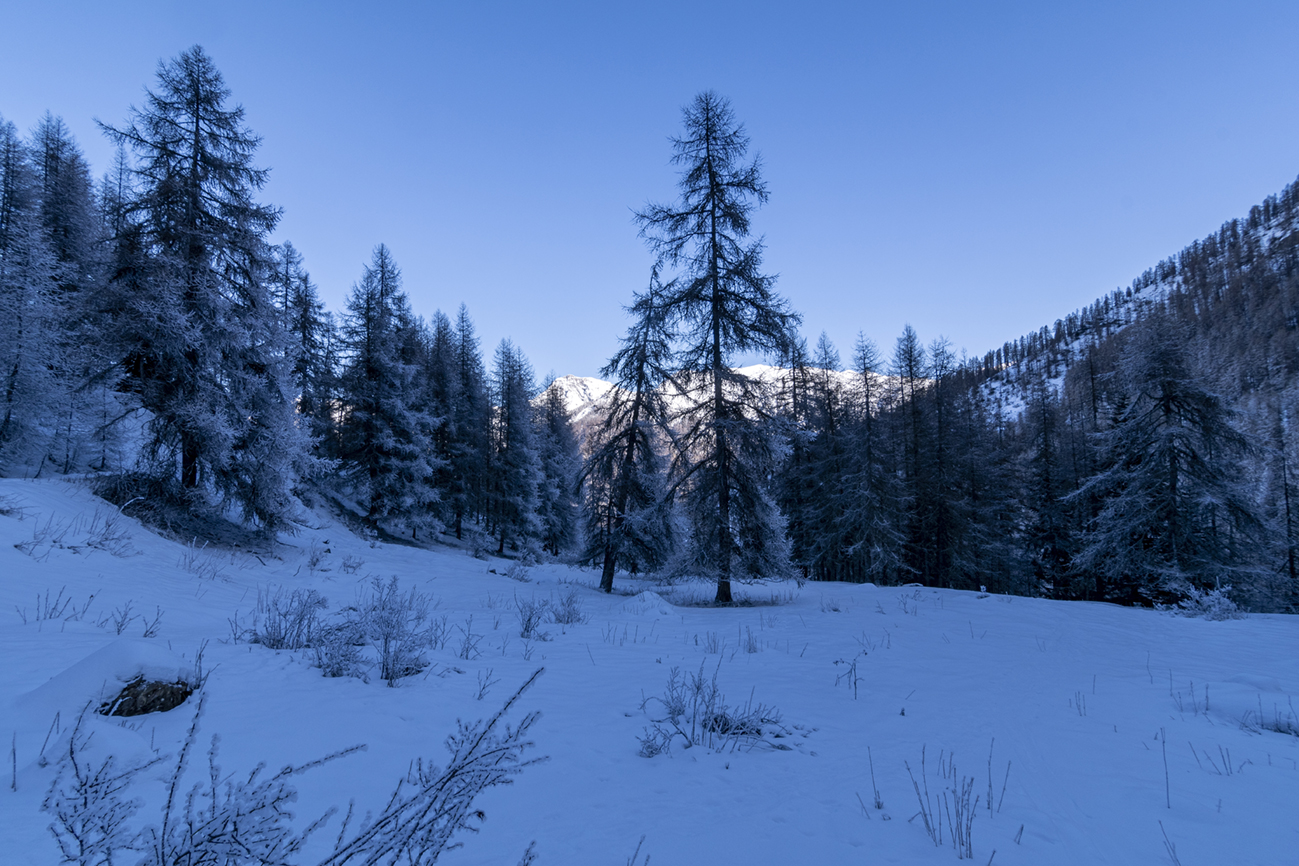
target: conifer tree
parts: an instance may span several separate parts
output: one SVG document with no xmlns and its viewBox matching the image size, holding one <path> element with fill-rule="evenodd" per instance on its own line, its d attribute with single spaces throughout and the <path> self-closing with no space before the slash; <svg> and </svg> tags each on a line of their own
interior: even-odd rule
<svg viewBox="0 0 1299 866">
<path fill-rule="evenodd" d="M 267 238 L 279 219 L 279 210 L 254 201 L 268 174 L 252 163 L 259 140 L 243 125 L 243 107 L 228 107 L 229 91 L 211 59 L 197 45 L 158 67 L 156 85 L 123 127 L 102 126 L 109 137 L 135 154 L 132 195 L 121 204 L 114 279 L 97 307 L 141 406 L 150 413 L 149 472 L 162 480 L 176 479 L 191 497 L 210 491 L 229 497 L 265 526 L 277 524 L 288 509 L 292 479 L 311 468 L 307 439 L 297 427 L 283 343 L 285 337 L 266 286 L 273 261 Z"/>
<path fill-rule="evenodd" d="M 387 247 L 381 243 L 348 298 L 348 314 L 343 325 L 343 340 L 347 357 L 340 379 L 340 459 L 367 510 L 368 519 L 376 526 L 385 520 L 418 538 L 419 529 L 432 527 L 428 508 L 436 501 L 434 478 L 437 467 L 430 437 L 437 421 L 423 409 L 416 386 L 417 358 L 414 352 L 417 326 L 401 286 L 401 273 Z"/>
<path fill-rule="evenodd" d="M 494 533 L 498 540 L 498 554 L 504 554 L 508 546 L 524 551 L 541 536 L 542 527 L 538 512 L 539 497 L 538 490 L 542 475 L 535 435 L 532 401 L 535 391 L 532 368 L 521 351 L 506 339 L 497 348 L 494 366 L 494 398 L 493 449 L 489 472 L 489 518 Z"/>
<path fill-rule="evenodd" d="M 45 241 L 56 262 L 57 273 L 51 295 L 55 320 L 49 338 L 58 343 L 48 348 L 57 361 L 49 370 L 54 389 L 42 409 L 53 423 L 49 455 L 66 473 L 94 459 L 86 449 L 97 439 L 101 445 L 97 450 L 102 457 L 111 432 L 95 429 L 104 423 L 95 416 L 120 414 L 122 409 L 112 381 L 95 379 L 95 372 L 105 366 L 98 350 L 100 343 L 90 301 L 103 275 L 103 229 L 98 213 L 89 168 L 79 147 L 61 118 L 46 113 L 33 132 L 30 147 L 38 187 L 41 221 Z"/>
<path fill-rule="evenodd" d="M 463 538 L 466 520 L 480 524 L 486 517 L 488 501 L 489 473 L 492 455 L 491 410 L 486 374 L 474 325 L 465 305 L 461 303 L 454 325 L 454 372 L 451 396 L 450 476 L 443 486 L 457 539 Z"/>
<path fill-rule="evenodd" d="M 907 324 L 895 345 L 890 372 L 893 379 L 891 409 L 896 418 L 895 448 L 901 453 L 900 466 L 901 494 L 908 507 L 900 514 L 898 530 L 903 539 L 903 566 L 910 574 L 907 580 L 926 579 L 928 575 L 929 538 L 926 533 L 924 497 L 927 493 L 922 461 L 929 443 L 929 426 L 922 394 L 928 383 L 928 360 L 923 345 L 911 325 Z"/>
<path fill-rule="evenodd" d="M 901 566 L 901 506 L 897 472 L 889 470 L 898 462 L 889 460 L 890 449 L 886 448 L 878 417 L 887 397 L 878 347 L 860 334 L 854 350 L 851 424 L 841 498 L 833 504 L 836 521 L 844 536 L 847 552 L 860 562 L 863 580 L 885 584 L 899 579 Z"/>
<path fill-rule="evenodd" d="M 810 529 L 807 552 L 810 577 L 821 580 L 881 580 L 874 571 L 880 558 L 878 528 L 865 516 L 872 493 L 878 496 L 878 472 L 867 471 L 874 459 L 869 438 L 862 443 L 853 434 L 852 406 L 837 374 L 841 363 L 835 348 L 823 332 L 812 357 L 807 389 L 810 426 L 815 435 L 809 438 L 806 448 L 805 515 Z M 871 419 L 866 415 L 863 423 L 870 425 Z"/>
<path fill-rule="evenodd" d="M 1076 498 L 1096 494 L 1103 506 L 1087 531 L 1074 567 L 1100 577 L 1102 597 L 1132 603 L 1166 601 L 1257 577 L 1262 572 L 1257 552 L 1265 547 L 1264 524 L 1235 467 L 1251 449 L 1250 442 L 1231 425 L 1232 413 L 1196 372 L 1187 351 L 1187 337 L 1183 327 L 1158 310 L 1134 328 L 1116 371 L 1129 400 L 1113 428 L 1099 435 L 1103 468 L 1072 496 Z"/>
<path fill-rule="evenodd" d="M 41 219 L 48 243 L 61 266 L 60 289 L 67 294 L 82 291 L 97 278 L 100 264 L 99 244 L 102 239 L 89 166 L 63 120 L 47 112 L 33 132 L 31 149 L 40 191 Z"/>
<path fill-rule="evenodd" d="M 454 499 L 455 495 L 457 422 L 455 410 L 459 382 L 456 372 L 456 341 L 454 329 L 449 319 L 440 309 L 434 313 L 428 336 L 428 350 L 425 356 L 423 378 L 433 410 L 438 419 L 432 438 L 432 446 L 440 465 L 435 477 L 435 485 L 439 493 L 439 516 L 444 525 L 453 526 L 455 521 Z"/>
<path fill-rule="evenodd" d="M 541 526 L 542 549 L 557 557 L 566 554 L 576 546 L 579 540 L 579 478 L 582 463 L 577 438 L 561 393 L 547 382 L 536 408 L 536 437 L 541 476 L 538 488 L 538 515 Z"/>
<path fill-rule="evenodd" d="M 750 215 L 769 195 L 757 160 L 746 162 L 749 139 L 727 100 L 710 91 L 699 94 L 683 112 L 684 135 L 672 139 L 674 163 L 683 168 L 678 182 L 680 200 L 672 205 L 650 205 L 636 215 L 641 231 L 663 267 L 680 269 L 679 277 L 666 284 L 660 301 L 664 319 L 679 337 L 677 360 L 689 406 L 680 419 L 682 433 L 676 466 L 677 486 L 683 493 L 692 528 L 689 566 L 697 573 L 716 578 L 718 603 L 731 602 L 731 578 L 759 578 L 786 574 L 789 565 L 780 516 L 766 485 L 776 457 L 770 429 L 761 423 L 771 416 L 770 399 L 760 382 L 736 373 L 729 364 L 738 353 L 786 354 L 799 318 L 773 290 L 774 277 L 762 273 L 762 241 L 750 239 Z"/>
<path fill-rule="evenodd" d="M 42 224 L 40 187 L 27 150 L 11 124 L 0 119 L 0 466 L 11 471 L 19 465 L 43 464 L 52 432 L 47 419 L 59 409 L 57 371 L 62 367 L 58 326 L 60 316 L 57 295 L 59 263 Z"/>
<path fill-rule="evenodd" d="M 1031 439 L 1030 445 L 1027 483 L 1024 491 L 1026 508 L 1032 516 L 1027 532 L 1034 577 L 1041 585 L 1049 585 L 1055 598 L 1069 597 L 1074 593 L 1070 583 L 1072 551 L 1072 542 L 1066 504 L 1061 500 L 1066 493 L 1060 449 L 1061 417 L 1059 402 L 1055 390 L 1043 381 L 1031 389 L 1024 415 L 1025 426 Z"/>
<path fill-rule="evenodd" d="M 297 267 L 285 270 L 285 306 L 282 312 L 287 335 L 287 352 L 293 384 L 297 398 L 297 411 L 317 453 L 327 458 L 337 454 L 337 373 L 340 364 L 337 328 L 333 315 L 326 310 L 308 273 L 300 267 L 300 259 Z"/>
<path fill-rule="evenodd" d="M 775 479 L 775 498 L 786 521 L 785 535 L 789 543 L 791 563 L 807 578 L 813 570 L 819 529 L 813 516 L 816 480 L 813 473 L 811 453 L 814 441 L 822 434 L 820 418 L 814 408 L 811 391 L 814 372 L 811 367 L 805 340 L 797 336 L 782 364 L 786 371 L 780 380 L 779 393 L 780 419 L 788 439 L 788 452 L 782 461 Z"/>
<path fill-rule="evenodd" d="M 585 491 L 586 544 L 581 561 L 601 566 L 601 590 L 611 592 L 618 567 L 631 572 L 654 572 L 666 565 L 674 549 L 674 529 L 665 495 L 665 476 L 659 442 L 668 439 L 668 412 L 663 393 L 664 386 L 673 381 L 670 338 L 658 300 L 663 290 L 655 268 L 647 292 L 637 295 L 629 310 L 634 320 L 617 351 L 600 373 L 614 384 L 605 420 L 594 433 L 582 474 Z"/>
</svg>

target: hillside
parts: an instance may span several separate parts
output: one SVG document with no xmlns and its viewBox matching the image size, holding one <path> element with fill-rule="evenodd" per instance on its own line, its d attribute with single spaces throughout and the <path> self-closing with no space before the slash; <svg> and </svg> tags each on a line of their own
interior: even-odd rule
<svg viewBox="0 0 1299 866">
<path fill-rule="evenodd" d="M 968 369 L 977 377 L 1014 386 L 1021 399 L 1037 381 L 1049 381 L 1062 387 L 1065 373 L 1091 360 L 1109 370 L 1124 329 L 1161 307 L 1193 327 L 1202 351 L 1210 354 L 1209 371 L 1222 391 L 1233 401 L 1252 393 L 1289 392 L 1295 383 L 1299 300 L 1295 279 L 1299 258 L 1299 181 L 1252 208 L 1246 217 L 1228 220 L 1217 230 L 1146 270 L 1127 287 L 1118 289 L 1036 331 L 1013 340 L 975 360 Z"/>
<path fill-rule="evenodd" d="M 559 392 L 574 428 L 579 431 L 586 431 L 603 420 L 610 401 L 616 389 L 614 384 L 598 378 L 566 375 L 555 379 L 548 387 Z M 789 386 L 791 371 L 776 366 L 758 364 L 736 368 L 736 372 L 770 385 L 774 394 L 778 395 Z M 664 387 L 666 406 L 671 413 L 679 413 L 690 406 L 688 399 L 669 385 Z M 846 392 L 857 388 L 858 374 L 851 371 L 831 370 L 825 372 Z M 881 393 L 889 387 L 889 376 L 872 374 Z M 540 395 L 536 402 L 543 402 Z"/>
<path fill-rule="evenodd" d="M 293 827 L 352 800 L 359 814 L 380 808 L 414 757 L 445 763 L 442 741 L 457 723 L 488 717 L 534 670 L 546 670 L 507 719 L 540 710 L 527 757 L 549 757 L 474 801 L 485 817 L 439 863 L 513 864 L 535 839 L 538 863 L 624 863 L 640 840 L 654 863 L 952 863 L 952 787 L 968 781 L 971 859 L 999 864 L 1144 864 L 1170 861 L 1170 845 L 1183 863 L 1277 864 L 1299 845 L 1291 808 L 1299 795 L 1299 743 L 1293 699 L 1299 680 L 1293 616 L 1267 615 L 1217 622 L 1138 609 L 946 590 L 832 583 L 744 587 L 754 606 L 719 609 L 690 606 L 700 588 L 619 578 L 617 595 L 597 593 L 594 573 L 551 564 L 508 578 L 506 561 L 364 541 L 318 513 L 267 554 L 195 549 L 158 537 L 69 482 L 0 481 L 0 609 L 0 730 L 12 740 L 14 768 L 0 792 L 0 840 L 8 864 L 58 863 L 49 814 L 40 811 L 81 708 L 142 670 L 191 677 L 200 652 L 207 681 L 197 749 L 182 787 L 203 781 L 209 738 L 220 734 L 220 778 L 307 761 L 362 742 L 369 748 L 294 777 Z M 330 622 L 390 576 L 434 600 L 430 621 L 450 630 L 440 648 L 423 647 L 429 667 L 387 689 L 377 678 L 323 678 L 311 650 L 276 650 L 247 641 L 256 606 L 274 590 L 321 592 Z M 762 736 L 686 748 L 680 737 L 655 758 L 638 755 L 673 670 L 715 679 L 730 706 L 763 706 Z M 85 715 L 81 728 L 118 764 L 176 754 L 193 719 L 194 697 L 175 710 L 130 718 Z M 569 595 L 585 621 L 542 625 L 546 638 L 522 639 L 518 603 Z M 166 763 L 131 785 L 144 804 L 130 826 L 156 823 Z M 316 863 L 337 832 L 337 816 L 290 863 Z M 935 826 L 942 815 L 942 845 L 930 841 L 920 811 L 926 789 Z M 71 602 L 54 618 L 40 618 L 60 598 Z"/>
</svg>

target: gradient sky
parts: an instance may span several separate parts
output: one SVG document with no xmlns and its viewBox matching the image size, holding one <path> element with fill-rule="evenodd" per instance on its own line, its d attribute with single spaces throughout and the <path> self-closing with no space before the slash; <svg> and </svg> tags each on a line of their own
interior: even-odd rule
<svg viewBox="0 0 1299 866">
<path fill-rule="evenodd" d="M 468 305 L 488 355 L 503 336 L 519 344 L 540 373 L 596 375 L 627 325 L 622 306 L 647 282 L 651 259 L 630 217 L 644 202 L 674 200 L 676 175 L 667 138 L 680 130 L 680 108 L 709 87 L 729 98 L 762 157 L 772 198 L 753 220 L 780 290 L 802 314 L 809 342 L 826 330 L 847 362 L 858 330 L 889 350 L 906 322 L 926 341 L 945 335 L 956 348 L 978 355 L 1090 302 L 1292 182 L 1299 170 L 1299 5 L 1293 2 L 1173 3 L 631 3 L 27 2 L 0 10 L 0 115 L 28 132 L 46 110 L 64 118 L 99 174 L 112 154 L 92 119 L 120 124 L 153 81 L 156 63 L 198 43 L 212 56 L 262 143 L 258 163 L 273 170 L 261 200 L 285 208 L 277 239 L 294 241 L 329 307 L 337 311 L 380 241 L 392 249 L 417 313 Z"/>
</svg>

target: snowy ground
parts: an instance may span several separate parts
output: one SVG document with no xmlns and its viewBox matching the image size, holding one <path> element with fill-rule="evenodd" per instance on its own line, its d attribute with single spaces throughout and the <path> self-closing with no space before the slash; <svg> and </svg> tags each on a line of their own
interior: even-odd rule
<svg viewBox="0 0 1299 866">
<path fill-rule="evenodd" d="M 267 554 L 192 552 L 125 519 L 129 550 L 79 547 L 112 509 L 71 483 L 0 481 L 0 500 L 23 510 L 0 518 L 0 734 L 6 745 L 0 808 L 0 861 L 52 865 L 60 860 L 40 804 L 55 772 L 51 762 L 80 708 L 139 666 L 165 671 L 193 665 L 201 645 L 208 678 L 201 742 L 219 732 L 225 773 L 305 761 L 362 742 L 369 748 L 299 777 L 299 821 L 354 799 L 361 810 L 378 809 L 413 757 L 444 760 L 443 742 L 457 720 L 487 717 L 539 666 L 546 671 L 519 707 L 544 714 L 532 733 L 546 762 L 482 796 L 483 828 L 440 861 L 450 864 L 514 864 L 533 839 L 542 864 L 625 864 L 640 838 L 655 864 L 946 863 L 957 860 L 946 815 L 941 848 L 927 837 L 907 764 L 920 783 L 922 749 L 930 798 L 969 776 L 978 800 L 972 827 L 973 860 L 980 864 L 1171 864 L 1165 833 L 1182 865 L 1293 863 L 1299 848 L 1299 737 L 1257 728 L 1257 721 L 1293 720 L 1299 686 L 1299 619 L 1274 615 L 1216 623 L 1118 607 L 907 588 L 818 584 L 758 587 L 751 594 L 779 604 L 720 610 L 670 604 L 693 591 L 619 580 L 620 596 L 599 594 L 594 573 L 557 566 L 536 566 L 525 584 L 504 576 L 506 561 L 366 542 L 325 517 Z M 435 597 L 451 625 L 481 636 L 478 658 L 457 658 L 461 634 L 431 656 L 433 668 L 390 689 L 377 681 L 323 678 L 307 656 L 231 640 L 231 618 L 249 616 L 260 588 L 316 587 L 336 609 L 353 601 L 367 576 L 392 576 Z M 696 673 L 702 663 L 733 703 L 760 702 L 779 708 L 783 723 L 754 748 L 716 753 L 675 743 L 670 754 L 640 758 L 638 740 L 672 667 Z M 89 716 L 89 729 L 121 757 L 176 751 L 192 718 L 193 699 L 175 711 L 123 720 Z M 547 627 L 551 641 L 522 641 L 513 599 L 555 598 L 575 585 L 588 621 Z M 34 621 L 46 590 L 89 606 L 81 620 Z M 122 637 L 103 619 L 129 602 L 150 621 L 162 612 L 156 638 L 141 638 L 146 620 L 134 620 Z M 37 544 L 42 527 L 64 528 L 62 545 Z M 883 809 L 874 807 L 871 762 Z"/>
</svg>

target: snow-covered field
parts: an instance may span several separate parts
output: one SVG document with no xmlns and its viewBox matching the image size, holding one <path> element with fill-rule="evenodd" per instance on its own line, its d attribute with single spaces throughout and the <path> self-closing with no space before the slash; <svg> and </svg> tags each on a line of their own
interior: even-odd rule
<svg viewBox="0 0 1299 866">
<path fill-rule="evenodd" d="M 532 755 L 550 758 L 478 798 L 482 828 L 441 859 L 446 864 L 515 864 L 533 839 L 540 864 L 623 864 L 638 844 L 655 864 L 948 863 L 957 860 L 948 813 L 962 780 L 970 779 L 972 860 L 979 864 L 1273 864 L 1299 862 L 1299 737 L 1265 728 L 1292 725 L 1299 687 L 1299 619 L 1273 614 L 1217 623 L 1119 607 L 912 588 L 818 584 L 745 587 L 749 597 L 777 603 L 722 610 L 673 604 L 709 590 L 620 579 L 613 597 L 596 592 L 597 574 L 556 565 L 536 566 L 525 583 L 506 577 L 507 561 L 367 542 L 321 514 L 270 554 L 186 549 L 123 517 L 117 524 L 130 538 L 84 547 L 114 510 L 72 483 L 0 481 L 0 502 L 20 509 L 0 518 L 0 737 L 6 748 L 0 799 L 0 862 L 52 864 L 61 860 L 41 805 L 79 709 L 115 691 L 140 669 L 175 674 L 201 660 L 208 675 L 200 745 L 219 732 L 223 773 L 302 762 L 363 742 L 368 749 L 297 776 L 296 818 L 304 824 L 334 805 L 377 811 L 414 758 L 445 760 L 443 743 L 457 721 L 489 717 L 537 667 L 546 671 L 511 716 L 540 709 Z M 353 603 L 372 577 L 392 577 L 435 598 L 453 634 L 427 670 L 388 689 L 378 679 L 324 678 L 308 652 L 276 651 L 232 638 L 232 618 L 247 623 L 259 594 L 275 586 L 318 589 L 336 610 Z M 640 744 L 674 668 L 697 674 L 702 666 L 734 703 L 778 708 L 781 721 L 748 747 L 712 751 L 675 740 L 669 754 L 641 758 Z M 174 711 L 122 719 L 89 714 L 83 724 L 120 761 L 177 751 L 194 716 L 192 698 Z M 522 640 L 515 600 L 557 599 L 575 588 L 587 622 L 544 626 L 550 640 Z M 927 836 L 913 779 L 942 808 L 942 846 Z M 158 768 L 137 789 L 147 802 L 137 821 L 150 822 L 166 772 Z M 59 619 L 37 621 L 47 593 L 73 600 Z M 119 637 L 111 618 L 129 602 L 139 614 Z M 311 843 L 323 850 L 331 839 L 328 828 Z M 465 633 L 479 637 L 464 655 Z M 156 637 L 141 636 L 156 619 Z"/>
</svg>

